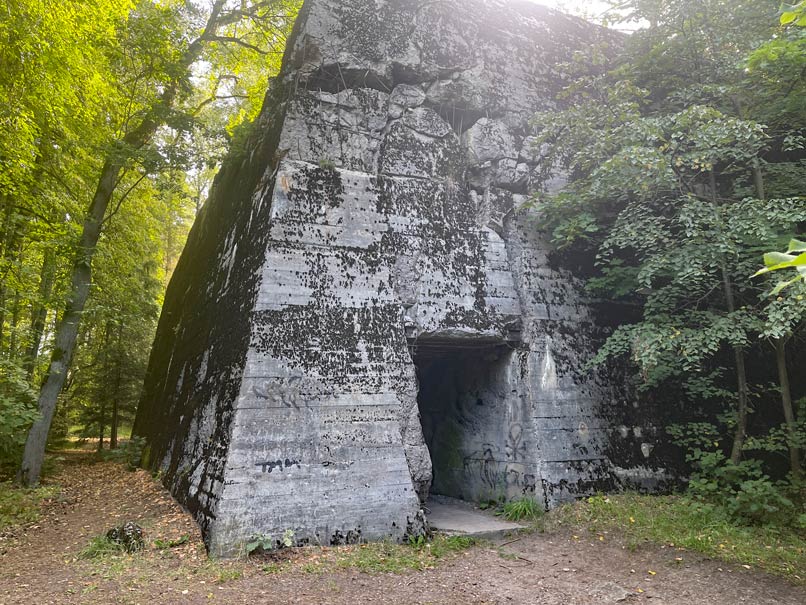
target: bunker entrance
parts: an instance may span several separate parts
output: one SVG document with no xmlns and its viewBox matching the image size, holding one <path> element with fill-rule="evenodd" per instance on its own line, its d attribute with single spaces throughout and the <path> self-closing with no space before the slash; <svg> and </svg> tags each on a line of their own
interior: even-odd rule
<svg viewBox="0 0 806 605">
<path fill-rule="evenodd" d="M 445 496 L 473 502 L 500 500 L 507 496 L 507 463 L 512 461 L 512 452 L 508 450 L 511 430 L 512 410 L 517 408 L 517 395 L 510 378 L 512 348 L 498 343 L 471 344 L 441 341 L 418 341 L 412 351 L 419 384 L 418 401 L 424 437 L 431 457 L 433 473 L 430 495 Z"/>
</svg>

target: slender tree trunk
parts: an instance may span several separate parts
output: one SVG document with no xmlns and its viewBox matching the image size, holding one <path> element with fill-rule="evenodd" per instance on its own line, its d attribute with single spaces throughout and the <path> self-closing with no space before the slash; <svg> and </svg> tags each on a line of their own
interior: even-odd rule
<svg viewBox="0 0 806 605">
<path fill-rule="evenodd" d="M 104 436 L 105 426 L 105 403 L 102 399 L 100 406 L 99 421 L 99 438 L 97 450 L 99 452 L 103 451 Z"/>
<path fill-rule="evenodd" d="M 109 377 L 111 368 L 109 351 L 111 330 L 110 321 L 107 321 L 104 330 L 104 336 L 100 355 L 102 359 L 101 367 L 102 369 L 102 380 L 105 384 Z M 103 451 L 104 434 L 106 422 L 106 415 L 107 393 L 104 389 L 99 399 L 99 415 L 98 419 L 99 427 L 99 435 L 98 452 Z"/>
<path fill-rule="evenodd" d="M 12 256 L 11 251 L 16 249 L 19 232 L 14 223 L 12 215 L 12 208 L 8 198 L 4 195 L 5 209 L 5 213 L 2 230 L 2 240 L 0 243 L 0 268 L 6 265 L 10 266 Z M 8 269 L 0 275 L 0 351 L 2 351 L 3 345 L 6 310 L 7 284 Z"/>
<path fill-rule="evenodd" d="M 797 426 L 792 399 L 786 359 L 786 339 L 781 338 L 773 340 L 776 354 L 776 363 L 778 371 L 782 405 L 785 419 L 787 435 L 789 442 L 788 446 L 790 461 L 790 467 L 795 480 L 799 480 L 802 476 L 801 457 L 801 452 L 795 442 Z"/>
<path fill-rule="evenodd" d="M 745 359 L 744 350 L 739 346 L 733 347 L 736 366 L 738 393 L 737 421 L 731 453 L 731 460 L 734 464 L 738 464 L 741 459 L 743 446 L 746 439 L 749 392 L 747 385 Z"/>
<path fill-rule="evenodd" d="M 116 449 L 118 445 L 119 399 L 120 401 L 120 391 L 122 375 L 122 323 L 119 322 L 117 332 L 117 355 L 115 385 L 113 390 L 112 409 L 112 416 L 110 430 L 110 449 Z"/>
<path fill-rule="evenodd" d="M 760 161 L 757 157 L 753 159 L 752 168 L 754 183 L 756 189 L 756 193 L 759 199 L 763 201 L 766 200 L 766 195 L 763 174 Z"/>
<path fill-rule="evenodd" d="M 116 394 L 112 402 L 112 415 L 110 423 L 110 451 L 118 448 L 118 429 L 119 407 L 119 402 Z"/>
<path fill-rule="evenodd" d="M 104 164 L 96 191 L 86 216 L 73 269 L 69 293 L 63 316 L 56 329 L 54 346 L 46 376 L 40 391 L 38 402 L 40 416 L 30 429 L 26 442 L 22 463 L 18 476 L 19 482 L 25 485 L 33 486 L 38 484 L 45 453 L 46 444 L 58 397 L 62 390 L 73 355 L 80 318 L 89 294 L 91 283 L 91 263 L 101 231 L 101 225 L 122 168 L 122 162 L 118 159 L 108 159 Z"/>
<path fill-rule="evenodd" d="M 0 356 L 2 356 L 3 343 L 4 337 L 5 313 L 5 296 L 6 294 L 4 285 L 0 284 Z"/>
<path fill-rule="evenodd" d="M 20 483 L 30 486 L 38 484 L 44 459 L 47 440 L 58 397 L 61 392 L 73 356 L 80 318 L 89 294 L 91 282 L 91 262 L 100 236 L 102 223 L 125 162 L 121 149 L 138 150 L 150 140 L 173 107 L 181 85 L 180 78 L 168 84 L 150 113 L 146 115 L 141 124 L 123 138 L 121 148 L 114 151 L 106 160 L 100 175 L 97 187 L 85 219 L 72 275 L 70 288 L 64 314 L 56 329 L 53 351 L 47 373 L 39 394 L 38 404 L 40 416 L 28 433 L 21 467 L 17 478 Z M 189 68 L 200 55 L 206 42 L 211 39 L 222 22 L 221 12 L 226 0 L 215 0 L 202 34 L 188 46 L 187 50 L 175 66 L 178 72 L 184 76 Z"/>
<path fill-rule="evenodd" d="M 747 380 L 745 353 L 743 347 L 737 345 L 732 347 L 734 356 L 737 381 L 737 411 L 736 424 L 730 459 L 735 465 L 740 462 L 747 431 L 747 419 L 749 408 L 749 390 Z M 727 267 L 723 262 L 721 269 L 725 299 L 728 313 L 734 313 L 736 309 L 735 296 L 730 276 Z M 712 202 L 716 209 L 718 202 L 715 171 L 711 170 L 709 176 Z"/>
<path fill-rule="evenodd" d="M 8 199 L 8 196 L 4 194 L 0 194 L 0 201 L 2 202 L 3 214 L 3 219 L 2 226 L 0 229 L 0 257 L 4 257 L 9 234 L 9 230 L 11 219 L 11 205 Z"/>
<path fill-rule="evenodd" d="M 47 248 L 44 253 L 42 267 L 40 275 L 39 296 L 32 310 L 30 343 L 26 354 L 25 367 L 29 383 L 33 384 L 37 358 L 47 318 L 48 308 L 48 302 L 50 298 L 55 280 L 56 258 L 52 248 Z"/>
<path fill-rule="evenodd" d="M 5 313 L 5 295 L 6 295 L 4 283 L 0 282 L 0 357 L 2 354 L 3 343 L 4 337 Z"/>
<path fill-rule="evenodd" d="M 20 294 L 19 290 L 15 290 L 11 310 L 11 315 L 9 327 L 8 359 L 12 360 L 17 357 L 17 330 L 19 321 L 20 309 Z"/>
<path fill-rule="evenodd" d="M 733 349 L 736 370 L 738 403 L 737 408 L 736 424 L 730 460 L 736 465 L 740 462 L 747 431 L 747 419 L 749 408 L 749 391 L 747 379 L 745 353 L 743 347 L 735 345 Z M 723 265 L 722 270 L 723 284 L 728 312 L 733 313 L 736 309 L 733 287 L 726 267 Z"/>
<path fill-rule="evenodd" d="M 790 462 L 790 467 L 793 477 L 797 481 L 802 478 L 801 452 L 795 443 L 797 428 L 792 398 L 786 358 L 786 346 L 788 338 L 773 339 L 776 358 L 776 363 L 779 379 L 779 386 L 787 433 Z M 757 197 L 761 200 L 766 200 L 766 195 L 763 172 L 758 158 L 754 158 L 752 168 Z"/>
</svg>

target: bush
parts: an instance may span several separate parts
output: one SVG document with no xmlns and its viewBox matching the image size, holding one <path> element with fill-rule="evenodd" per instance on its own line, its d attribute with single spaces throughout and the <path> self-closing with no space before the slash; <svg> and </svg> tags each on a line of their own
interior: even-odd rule
<svg viewBox="0 0 806 605">
<path fill-rule="evenodd" d="M 710 451 L 694 445 L 687 453 L 687 461 L 693 464 L 695 470 L 691 476 L 688 487 L 688 495 L 700 504 L 722 508 L 734 522 L 752 525 L 792 525 L 797 522 L 796 507 L 796 488 L 792 484 L 782 481 L 774 481 L 763 471 L 762 462 L 755 459 L 748 459 L 735 464 L 720 450 Z"/>
<path fill-rule="evenodd" d="M 753 479 L 742 482 L 725 504 L 730 514 L 733 518 L 761 525 L 766 524 L 787 525 L 792 521 L 795 510 L 794 502 L 788 496 L 789 486 L 780 482 L 772 482 L 766 475 L 758 479 Z"/>
<path fill-rule="evenodd" d="M 24 445 L 28 430 L 38 416 L 36 405 L 36 394 L 30 386 L 23 369 L 14 363 L 7 360 L 0 360 L 0 465 L 15 465 L 19 462 Z"/>
</svg>

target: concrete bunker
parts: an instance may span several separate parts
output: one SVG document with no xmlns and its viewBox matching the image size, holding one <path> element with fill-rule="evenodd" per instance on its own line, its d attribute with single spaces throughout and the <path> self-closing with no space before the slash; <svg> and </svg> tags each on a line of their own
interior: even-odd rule
<svg viewBox="0 0 806 605">
<path fill-rule="evenodd" d="M 556 108 L 555 96 L 566 84 L 555 66 L 615 35 L 532 3 L 501 0 L 449 0 L 433 3 L 360 0 L 305 0 L 284 60 L 244 149 L 228 160 L 195 224 L 167 292 L 133 434 L 147 438 L 145 462 L 198 521 L 210 552 L 217 556 L 236 555 L 255 534 L 281 540 L 291 532 L 298 544 L 348 540 L 405 539 L 425 531 L 423 499 L 430 491 L 475 501 L 532 495 L 549 505 L 613 486 L 617 480 L 645 472 L 655 459 L 622 449 L 609 458 L 616 427 L 636 426 L 624 414 L 632 409 L 607 372 L 586 369 L 601 333 L 578 279 L 550 263 L 548 243 L 536 229 L 524 192 L 535 190 L 543 179 L 527 121 L 535 110 Z"/>
<path fill-rule="evenodd" d="M 432 479 L 428 495 L 449 497 L 476 503 L 505 500 L 534 490 L 534 476 L 524 472 L 526 450 L 522 398 L 511 373 L 517 368 L 517 343 L 467 340 L 421 340 L 410 345 L 418 381 L 418 403 L 424 439 L 431 459 Z"/>
</svg>

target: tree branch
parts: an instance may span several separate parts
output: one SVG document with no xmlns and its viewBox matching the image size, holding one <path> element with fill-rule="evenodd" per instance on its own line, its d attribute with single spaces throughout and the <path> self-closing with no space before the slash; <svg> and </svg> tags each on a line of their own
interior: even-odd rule
<svg viewBox="0 0 806 605">
<path fill-rule="evenodd" d="M 262 55 L 275 54 L 279 53 L 276 51 L 271 51 L 262 49 L 239 38 L 232 36 L 227 36 L 213 35 L 207 37 L 207 40 L 225 43 L 233 43 L 253 51 Z"/>
<path fill-rule="evenodd" d="M 230 99 L 244 99 L 248 98 L 248 95 L 212 95 L 212 96 L 204 100 L 191 111 L 190 115 L 195 117 L 200 113 L 203 108 L 217 100 Z"/>
<path fill-rule="evenodd" d="M 116 206 L 112 212 L 110 212 L 101 222 L 101 226 L 107 223 L 117 214 L 126 198 L 131 194 L 136 187 L 149 175 L 145 172 L 125 191 L 118 201 Z"/>
</svg>

